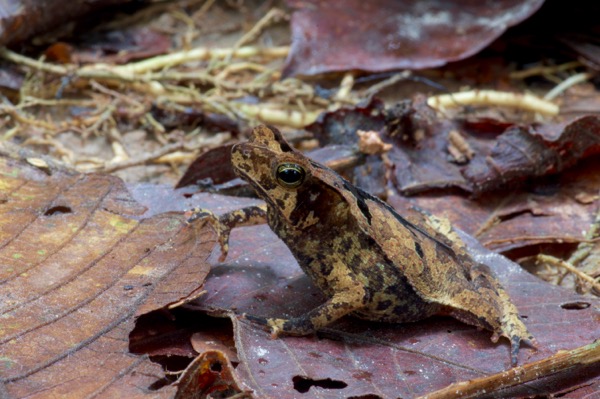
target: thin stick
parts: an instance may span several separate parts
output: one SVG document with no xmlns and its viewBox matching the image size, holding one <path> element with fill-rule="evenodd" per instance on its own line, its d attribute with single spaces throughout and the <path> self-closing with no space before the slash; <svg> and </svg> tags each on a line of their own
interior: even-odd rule
<svg viewBox="0 0 600 399">
<path fill-rule="evenodd" d="M 597 280 L 580 270 L 575 267 L 570 263 L 552 256 L 540 254 L 536 257 L 538 261 L 552 264 L 563 268 L 576 275 L 581 279 L 591 284 L 594 289 L 600 292 L 600 284 Z"/>
<path fill-rule="evenodd" d="M 242 46 L 254 41 L 258 38 L 265 28 L 269 26 L 272 23 L 277 22 L 283 19 L 287 16 L 283 10 L 276 8 L 271 8 L 269 12 L 262 17 L 258 22 L 235 43 L 233 47 L 234 50 L 238 49 Z"/>
<path fill-rule="evenodd" d="M 490 394 L 511 387 L 523 384 L 543 377 L 561 372 L 577 367 L 600 362 L 600 339 L 595 342 L 569 351 L 559 351 L 550 357 L 489 376 L 453 384 L 445 388 L 420 397 L 419 399 L 434 399 L 467 398 Z"/>
<path fill-rule="evenodd" d="M 289 51 L 289 47 L 285 46 L 264 48 L 252 46 L 248 46 L 237 49 L 225 48 L 216 48 L 212 49 L 206 48 L 198 48 L 187 51 L 176 52 L 147 59 L 137 62 L 111 68 L 113 72 L 119 75 L 125 76 L 144 73 L 169 67 L 193 61 L 198 61 L 212 59 L 224 59 L 229 57 L 242 58 L 249 58 L 259 56 L 270 58 L 282 58 L 286 57 Z M 98 67 L 90 66 L 91 70 Z M 85 73 L 85 68 L 81 70 Z"/>
<path fill-rule="evenodd" d="M 151 162 L 165 155 L 185 148 L 185 143 L 174 143 L 165 146 L 153 152 L 144 155 L 140 157 L 128 159 L 120 162 L 107 165 L 98 170 L 105 173 L 111 173 L 123 169 L 135 166 L 143 165 Z"/>
<path fill-rule="evenodd" d="M 555 104 L 528 93 L 523 94 L 519 93 L 502 92 L 491 90 L 474 90 L 472 91 L 460 92 L 429 97 L 427 102 L 430 107 L 440 110 L 448 108 L 466 105 L 495 106 L 507 106 L 548 115 L 557 115 L 559 111 L 559 107 Z"/>
<path fill-rule="evenodd" d="M 574 265 L 578 264 L 584 260 L 590 253 L 593 248 L 592 241 L 598 238 L 600 226 L 600 207 L 596 213 L 595 219 L 590 228 L 587 232 L 585 238 L 590 241 L 581 242 L 575 252 L 569 257 L 568 262 Z"/>
<path fill-rule="evenodd" d="M 587 73 L 580 73 L 572 76 L 566 79 L 556 86 L 551 90 L 544 96 L 544 100 L 549 101 L 553 100 L 569 88 L 578 84 L 586 81 L 592 78 L 595 74 Z"/>
<path fill-rule="evenodd" d="M 368 98 L 370 98 L 382 90 L 399 82 L 409 79 L 412 75 L 412 71 L 405 70 L 377 83 L 365 90 L 364 95 Z"/>
<path fill-rule="evenodd" d="M 541 75 L 543 76 L 565 71 L 583 66 L 582 62 L 576 61 L 571 61 L 563 64 L 552 66 L 538 66 L 519 71 L 516 71 L 509 74 L 510 79 L 525 79 L 534 76 Z"/>
<path fill-rule="evenodd" d="M 234 104 L 241 112 L 250 117 L 258 119 L 266 123 L 275 124 L 284 124 L 291 127 L 300 128 L 314 122 L 320 113 L 315 111 L 303 113 L 295 110 L 287 110 L 272 108 L 267 105 L 260 105 L 239 103 L 241 104 Z"/>
</svg>

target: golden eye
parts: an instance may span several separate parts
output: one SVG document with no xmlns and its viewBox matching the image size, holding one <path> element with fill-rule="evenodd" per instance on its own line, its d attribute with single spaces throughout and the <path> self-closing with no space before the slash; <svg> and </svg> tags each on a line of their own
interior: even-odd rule
<svg viewBox="0 0 600 399">
<path fill-rule="evenodd" d="M 304 169 L 300 166 L 296 164 L 290 163 L 283 163 L 278 166 L 276 173 L 277 181 L 283 186 L 289 188 L 294 188 L 299 186 L 303 182 L 305 177 L 305 173 Z"/>
</svg>

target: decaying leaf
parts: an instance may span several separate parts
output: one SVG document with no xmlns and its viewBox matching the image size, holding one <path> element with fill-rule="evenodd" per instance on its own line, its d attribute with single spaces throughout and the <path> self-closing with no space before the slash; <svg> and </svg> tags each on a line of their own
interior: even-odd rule
<svg viewBox="0 0 600 399">
<path fill-rule="evenodd" d="M 500 195 L 493 193 L 476 198 L 466 198 L 462 195 L 454 193 L 442 197 L 422 195 L 410 198 L 410 204 L 450 219 L 454 225 L 474 236 L 486 247 L 502 253 L 526 247 L 534 247 L 540 244 L 549 244 L 578 243 L 585 239 L 585 233 L 593 223 L 597 207 L 593 202 L 583 203 L 578 200 L 578 195 L 594 195 L 600 186 L 600 166 L 596 160 L 591 159 L 553 178 L 539 179 L 529 184 L 527 190 L 510 190 Z M 387 199 L 397 209 L 403 212 L 407 203 L 405 198 L 393 195 Z"/>
<path fill-rule="evenodd" d="M 595 115 L 582 116 L 558 123 L 519 125 L 487 119 L 466 119 L 448 120 L 435 114 L 420 97 L 413 101 L 402 102 L 384 111 L 377 103 L 357 107 L 353 110 L 346 109 L 323 114 L 318 121 L 307 127 L 323 145 L 338 144 L 354 145 L 357 141 L 356 130 L 379 130 L 384 141 L 394 145 L 387 155 L 387 167 L 392 171 L 392 182 L 399 192 L 408 196 L 428 191 L 456 187 L 478 195 L 506 187 L 522 184 L 527 180 L 560 172 L 582 160 L 600 152 L 600 119 Z M 462 145 L 468 147 L 469 162 L 456 162 L 448 149 L 452 135 L 460 134 Z M 385 114 L 385 123 L 381 118 Z"/>
<path fill-rule="evenodd" d="M 532 178 L 559 172 L 573 165 L 580 160 L 592 155 L 600 153 L 600 119 L 596 116 L 586 116 L 558 124 L 550 124 L 538 126 L 510 128 L 502 134 L 496 138 L 494 146 L 486 157 L 478 156 L 464 169 L 463 174 L 471 186 L 474 192 L 484 192 L 509 183 L 520 182 L 527 178 Z"/>
<path fill-rule="evenodd" d="M 292 14 L 292 46 L 283 75 L 312 75 L 326 72 L 356 70 L 377 71 L 406 68 L 417 69 L 443 65 L 448 62 L 465 58 L 481 50 L 511 26 L 516 24 L 530 16 L 543 4 L 544 0 L 487 2 L 441 1 L 436 0 L 399 2 L 393 0 L 329 2 L 288 0 L 288 4 L 297 10 Z"/>
<path fill-rule="evenodd" d="M 146 311 L 167 306 L 196 296 L 209 267 L 205 260 L 215 241 L 210 228 L 189 228 L 180 213 L 164 213 L 143 219 L 144 208 L 133 200 L 118 178 L 96 174 L 84 175 L 60 168 L 47 161 L 48 168 L 41 170 L 9 153 L 4 146 L 0 160 L 0 324 L 0 378 L 9 397 L 41 397 L 56 396 L 78 398 L 96 395 L 107 397 L 146 397 L 153 384 L 165 377 L 161 367 L 144 357 L 133 356 L 128 350 L 127 338 L 133 327 L 135 317 Z M 176 389 L 168 387 L 150 394 L 155 397 L 172 397 Z"/>
</svg>

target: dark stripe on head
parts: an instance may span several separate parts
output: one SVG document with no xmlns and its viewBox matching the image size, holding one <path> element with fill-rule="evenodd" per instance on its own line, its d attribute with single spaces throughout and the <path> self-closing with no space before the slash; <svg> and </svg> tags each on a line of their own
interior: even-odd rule
<svg viewBox="0 0 600 399">
<path fill-rule="evenodd" d="M 291 147 L 283 137 L 283 136 L 279 130 L 274 127 L 270 125 L 266 125 L 273 133 L 274 134 L 274 138 L 279 144 L 281 148 L 282 152 L 294 152 L 293 148 Z"/>
</svg>

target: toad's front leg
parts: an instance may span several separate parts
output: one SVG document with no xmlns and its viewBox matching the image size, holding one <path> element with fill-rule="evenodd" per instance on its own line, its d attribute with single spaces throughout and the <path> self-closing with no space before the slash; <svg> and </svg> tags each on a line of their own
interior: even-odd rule
<svg viewBox="0 0 600 399">
<path fill-rule="evenodd" d="M 187 222 L 192 223 L 198 220 L 203 220 L 211 224 L 217 234 L 221 250 L 221 255 L 218 261 L 222 262 L 226 259 L 229 248 L 229 240 L 231 229 L 238 227 L 258 225 L 267 223 L 267 216 L 266 205 L 260 205 L 258 206 L 250 206 L 217 216 L 211 211 L 206 209 L 194 208 L 186 212 Z"/>
<path fill-rule="evenodd" d="M 327 326 L 335 321 L 348 314 L 364 307 L 368 300 L 368 295 L 364 287 L 358 282 L 352 281 L 352 283 L 336 292 L 332 297 L 323 304 L 303 315 L 298 317 L 289 319 L 267 318 L 244 314 L 244 318 L 253 322 L 267 327 L 270 329 L 272 337 L 275 338 L 280 335 L 296 335 L 300 336 L 309 334 Z"/>
</svg>

